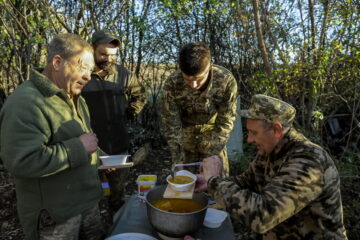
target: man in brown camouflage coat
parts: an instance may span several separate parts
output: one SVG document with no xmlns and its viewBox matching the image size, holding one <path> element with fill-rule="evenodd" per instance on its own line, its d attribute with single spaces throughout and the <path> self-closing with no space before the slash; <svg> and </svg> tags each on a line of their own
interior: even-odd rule
<svg viewBox="0 0 360 240">
<path fill-rule="evenodd" d="M 197 191 L 207 190 L 215 199 L 221 205 L 236 219 L 250 228 L 254 232 L 260 234 L 257 239 L 347 239 L 343 221 L 343 214 L 340 190 L 340 181 L 338 172 L 332 159 L 324 149 L 310 141 L 291 126 L 296 112 L 292 106 L 280 100 L 263 95 L 254 95 L 249 110 L 241 110 L 240 115 L 247 118 L 248 142 L 256 144 L 258 151 L 257 155 L 247 170 L 239 176 L 224 179 L 219 176 L 222 167 L 221 161 L 216 155 L 204 160 L 201 167 L 203 171 L 198 180 Z"/>
<path fill-rule="evenodd" d="M 167 80 L 164 87 L 163 98 L 163 118 L 164 134 L 167 139 L 173 162 L 177 163 L 182 162 L 188 163 L 201 161 L 205 158 L 214 155 L 218 155 L 223 159 L 225 171 L 229 169 L 225 145 L 228 140 L 235 119 L 236 107 L 237 83 L 231 72 L 224 68 L 211 63 L 211 55 L 210 50 L 203 42 L 194 42 L 186 44 L 180 51 L 179 58 L 179 63 L 180 69 L 171 75 Z M 198 170 L 190 167 L 189 170 L 193 171 Z"/>
</svg>

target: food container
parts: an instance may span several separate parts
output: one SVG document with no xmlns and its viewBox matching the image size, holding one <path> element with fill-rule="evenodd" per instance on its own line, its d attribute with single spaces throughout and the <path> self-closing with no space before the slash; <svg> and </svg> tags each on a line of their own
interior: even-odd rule
<svg viewBox="0 0 360 240">
<path fill-rule="evenodd" d="M 121 165 L 126 163 L 127 159 L 130 155 L 110 155 L 108 156 L 100 156 L 101 161 L 104 166 L 116 166 Z"/>
<path fill-rule="evenodd" d="M 175 191 L 187 191 L 189 190 L 195 185 L 196 179 L 197 178 L 196 175 L 186 170 L 182 170 L 175 173 L 175 177 L 178 176 L 187 176 L 193 179 L 194 180 L 189 183 L 185 184 L 176 184 L 168 180 L 173 177 L 171 175 L 167 176 L 167 178 L 166 179 L 171 188 Z"/>
<path fill-rule="evenodd" d="M 205 217 L 203 224 L 205 226 L 209 228 L 216 228 L 220 227 L 223 222 L 227 217 L 228 216 L 227 212 L 221 210 L 210 208 L 208 208 Z"/>
<path fill-rule="evenodd" d="M 138 191 L 139 193 L 143 193 L 148 191 L 154 187 L 156 183 L 157 179 L 157 176 L 155 175 L 139 175 L 136 181 L 138 186 Z"/>
<path fill-rule="evenodd" d="M 167 186 L 163 184 L 162 186 L 158 186 L 152 189 L 147 193 L 146 197 L 147 215 L 150 223 L 157 232 L 168 237 L 181 238 L 188 234 L 194 233 L 202 226 L 206 212 L 208 204 L 208 199 L 205 193 L 194 193 L 192 199 L 200 203 L 203 207 L 199 210 L 194 212 L 186 213 L 177 213 L 164 211 L 157 208 L 153 205 L 154 202 L 163 198 L 164 193 Z"/>
</svg>

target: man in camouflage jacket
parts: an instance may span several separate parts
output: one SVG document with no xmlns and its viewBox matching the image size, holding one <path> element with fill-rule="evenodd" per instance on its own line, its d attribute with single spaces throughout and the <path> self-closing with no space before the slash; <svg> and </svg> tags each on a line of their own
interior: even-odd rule
<svg viewBox="0 0 360 240">
<path fill-rule="evenodd" d="M 340 181 L 338 172 L 332 159 L 324 149 L 308 140 L 308 139 L 291 127 L 296 111 L 292 106 L 280 100 L 263 95 L 254 95 L 249 110 L 241 110 L 240 115 L 247 118 L 248 142 L 256 144 L 258 151 L 256 158 L 252 161 L 250 166 L 242 175 L 225 179 L 218 177 L 221 170 L 221 160 L 215 156 L 205 159 L 202 165 L 203 175 L 199 175 L 197 191 L 207 189 L 217 202 L 224 207 L 233 217 L 249 227 L 258 234 L 260 239 L 347 239 L 343 221 L 343 214 L 340 190 Z"/>
<path fill-rule="evenodd" d="M 185 45 L 180 51 L 179 58 L 179 63 L 180 69 L 171 75 L 167 80 L 164 87 L 163 98 L 163 120 L 164 134 L 167 140 L 173 162 L 177 163 L 182 162 L 198 162 L 207 157 L 214 155 L 218 155 L 222 157 L 224 164 L 224 169 L 229 169 L 225 145 L 227 142 L 235 120 L 236 110 L 237 83 L 231 72 L 220 66 L 211 64 L 211 57 L 210 50 L 203 42 L 193 42 Z M 191 168 L 189 170 L 194 171 L 197 169 Z"/>
</svg>

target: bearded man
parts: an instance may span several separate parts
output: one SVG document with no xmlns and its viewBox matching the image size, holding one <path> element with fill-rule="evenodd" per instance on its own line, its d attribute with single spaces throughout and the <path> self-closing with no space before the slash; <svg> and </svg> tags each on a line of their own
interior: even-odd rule
<svg viewBox="0 0 360 240">
<path fill-rule="evenodd" d="M 128 119 L 134 119 L 141 111 L 146 102 L 145 90 L 140 85 L 134 74 L 124 67 L 116 63 L 116 58 L 118 50 L 120 46 L 120 40 L 111 33 L 105 30 L 95 31 L 92 37 L 92 44 L 94 49 L 95 69 L 91 75 L 91 80 L 87 86 L 83 89 L 82 94 L 88 105 L 90 113 L 91 125 L 99 140 L 99 147 L 108 154 L 127 154 L 129 147 L 129 136 L 127 126 Z M 116 211 L 123 203 L 124 184 L 127 174 L 127 169 L 121 169 L 114 171 L 105 173 L 108 179 L 111 193 L 110 198 L 110 206 L 111 210 Z"/>
</svg>

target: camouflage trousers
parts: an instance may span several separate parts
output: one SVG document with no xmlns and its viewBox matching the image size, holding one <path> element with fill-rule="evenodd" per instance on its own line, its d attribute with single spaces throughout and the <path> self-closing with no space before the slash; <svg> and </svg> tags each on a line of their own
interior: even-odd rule
<svg viewBox="0 0 360 240">
<path fill-rule="evenodd" d="M 200 151 L 199 146 L 205 138 L 198 137 L 212 131 L 215 126 L 204 124 L 199 127 L 197 126 L 184 127 L 182 130 L 183 142 L 183 148 L 185 155 L 184 163 L 201 162 L 205 157 L 210 157 L 208 153 Z M 222 176 L 229 176 L 229 165 L 226 146 L 220 151 L 219 156 L 223 161 L 223 172 Z M 199 173 L 200 167 L 185 167 L 184 169 L 188 170 L 194 173 Z"/>
<path fill-rule="evenodd" d="M 112 213 L 114 213 L 124 204 L 125 188 L 126 182 L 129 175 L 129 168 L 123 168 L 110 172 L 106 172 L 105 174 L 109 184 L 110 191 L 109 202 L 109 206 Z"/>
<path fill-rule="evenodd" d="M 48 212 L 44 210 L 40 213 L 39 222 L 39 230 L 40 240 L 97 240 L 104 239 L 105 235 L 105 230 L 102 223 L 99 208 L 97 204 L 96 206 L 81 213 L 61 223 L 56 223 L 51 217 Z"/>
</svg>

